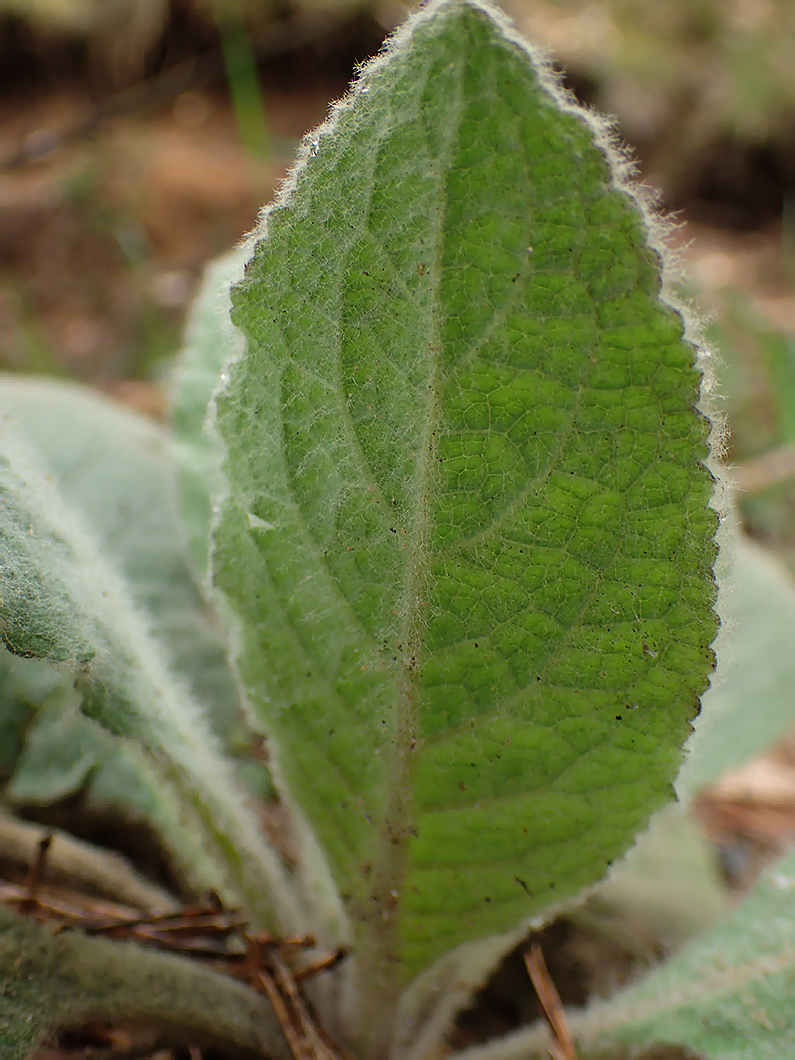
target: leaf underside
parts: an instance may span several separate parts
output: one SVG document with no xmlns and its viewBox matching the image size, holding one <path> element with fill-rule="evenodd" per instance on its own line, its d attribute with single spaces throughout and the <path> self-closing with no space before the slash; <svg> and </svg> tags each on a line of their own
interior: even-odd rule
<svg viewBox="0 0 795 1060">
<path fill-rule="evenodd" d="M 292 189 L 270 213 L 243 282 L 233 291 L 233 318 L 249 342 L 217 404 L 229 490 L 215 535 L 214 578 L 241 619 L 239 665 L 253 706 L 274 738 L 279 771 L 318 835 L 355 927 L 364 965 L 398 957 L 408 977 L 461 941 L 504 929 L 599 878 L 655 808 L 666 801 L 712 662 L 714 618 L 712 478 L 704 466 L 709 425 L 695 410 L 701 380 L 679 316 L 659 301 L 660 269 L 637 204 L 615 187 L 609 163 L 582 115 L 554 100 L 526 49 L 476 5 L 445 3 L 418 17 L 391 52 L 364 73 L 352 97 L 309 147 Z"/>
</svg>

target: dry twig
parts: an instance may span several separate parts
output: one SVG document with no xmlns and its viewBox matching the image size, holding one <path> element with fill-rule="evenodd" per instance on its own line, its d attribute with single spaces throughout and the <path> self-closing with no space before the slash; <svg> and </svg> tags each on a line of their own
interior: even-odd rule
<svg viewBox="0 0 795 1060">
<path fill-rule="evenodd" d="M 548 971 L 540 945 L 535 940 L 524 954 L 525 964 L 540 1004 L 544 1019 L 547 1024 L 551 1038 L 550 1054 L 553 1060 L 577 1060 L 577 1055 L 573 1039 L 567 1022 L 563 1005 L 556 987 Z"/>
<path fill-rule="evenodd" d="M 85 933 L 152 945 L 214 965 L 219 970 L 242 980 L 269 999 L 295 1060 L 346 1060 L 326 1032 L 301 987 L 300 983 L 337 965 L 346 953 L 341 949 L 293 969 L 294 956 L 317 946 L 312 936 L 281 938 L 267 933 L 248 935 L 246 919 L 236 912 L 225 908 L 217 895 L 211 895 L 208 904 L 188 906 L 172 913 L 149 914 L 124 906 L 71 893 L 67 898 L 45 892 L 43 885 L 51 836 L 43 837 L 22 884 L 0 881 L 0 899 L 21 913 L 43 921 L 52 921 L 64 929 L 78 929 Z M 202 1060 L 197 1050 L 196 1060 Z"/>
</svg>

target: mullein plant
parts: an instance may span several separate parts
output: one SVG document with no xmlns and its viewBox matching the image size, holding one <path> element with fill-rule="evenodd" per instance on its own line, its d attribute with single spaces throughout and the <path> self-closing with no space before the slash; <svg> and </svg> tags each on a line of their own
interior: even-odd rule
<svg viewBox="0 0 795 1060">
<path fill-rule="evenodd" d="M 357 1060 L 423 1060 L 439 1054 L 457 1014 L 526 932 L 583 899 L 670 801 L 703 695 L 702 733 L 679 783 L 685 795 L 727 758 L 708 758 L 709 734 L 743 712 L 719 684 L 707 692 L 715 661 L 717 585 L 728 565 L 728 507 L 714 452 L 710 358 L 693 315 L 676 298 L 664 235 L 604 122 L 569 99 L 546 64 L 496 9 L 472 0 L 436 0 L 413 14 L 311 137 L 279 195 L 244 246 L 210 273 L 173 379 L 174 437 L 73 388 L 8 381 L 3 387 L 2 625 L 9 680 L 42 715 L 90 735 L 93 777 L 129 771 L 142 812 L 159 831 L 190 889 L 213 888 L 258 930 L 315 936 L 321 949 L 349 952 L 312 995 L 325 1024 Z M 148 954 L 145 976 L 134 944 L 50 934 L 8 915 L 0 958 L 18 996 L 0 1006 L 2 1055 L 24 1058 L 56 1028 L 85 1013 L 165 1022 L 276 1058 L 286 1049 L 267 1002 L 236 982 L 172 955 Z M 572 1023 L 584 1048 L 603 1051 L 668 1039 L 723 1060 L 731 1054 L 705 1038 L 714 991 L 688 994 L 730 932 L 666 970 Z M 228 751 L 231 712 L 242 704 L 250 730 L 266 736 L 272 780 L 287 819 L 288 859 L 265 839 Z M 37 410 L 77 437 L 101 416 L 119 466 L 135 466 L 137 513 L 107 503 Z M 791 592 L 766 559 L 742 547 L 734 596 L 722 595 L 718 610 L 753 602 L 716 644 L 723 659 L 754 620 L 755 587 L 765 583 L 778 637 L 793 609 Z M 545 1041 L 535 1031 L 470 1051 L 473 1057 L 544 1055 Z M 36 1011 L 12 955 L 21 947 L 39 955 Z M 174 633 L 203 608 L 199 650 L 189 651 Z M 779 732 L 789 711 L 775 709 L 755 726 L 756 740 Z M 747 918 L 786 900 L 777 890 L 736 914 Z M 768 930 L 753 957 L 793 941 Z M 143 530 L 154 506 L 168 525 L 159 536 Z M 132 560 L 113 529 L 122 522 L 136 540 Z M 152 555 L 170 554 L 167 591 Z M 183 514 L 168 507 L 175 468 Z M 728 988 L 751 995 L 759 978 Z M 194 581 L 215 607 L 211 623 Z M 679 1009 L 702 1005 L 688 1024 Z"/>
</svg>

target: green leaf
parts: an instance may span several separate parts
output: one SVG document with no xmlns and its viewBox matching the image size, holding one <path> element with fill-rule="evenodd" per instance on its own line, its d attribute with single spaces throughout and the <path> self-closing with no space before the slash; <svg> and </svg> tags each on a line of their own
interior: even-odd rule
<svg viewBox="0 0 795 1060">
<path fill-rule="evenodd" d="M 795 585 L 789 572 L 775 558 L 752 542 L 738 537 L 733 567 L 721 585 L 720 612 L 724 623 L 718 643 L 718 671 L 702 701 L 702 710 L 684 767 L 676 784 L 681 798 L 687 798 L 728 771 L 771 746 L 791 728 L 795 717 L 792 692 L 795 685 L 795 654 L 792 649 L 795 626 Z"/>
<path fill-rule="evenodd" d="M 194 580 L 185 555 L 184 531 L 175 505 L 175 467 L 171 439 L 160 426 L 84 387 L 41 379 L 1 375 L 0 407 L 15 419 L 28 442 L 40 451 L 67 501 L 87 519 L 105 551 L 121 568 L 136 604 L 150 616 L 151 629 L 167 646 L 174 668 L 189 680 L 195 695 L 210 708 L 213 729 L 229 743 L 241 718 L 238 692 L 214 618 Z M 5 795 L 18 803 L 49 804 L 81 791 L 92 810 L 121 812 L 125 817 L 144 818 L 167 832 L 172 841 L 181 834 L 177 807 L 168 808 L 162 778 L 134 747 L 111 739 L 93 722 L 79 713 L 80 700 L 67 677 L 36 661 L 16 659 L 4 651 L 0 656 L 0 722 L 4 728 L 2 773 L 13 777 Z"/>
<path fill-rule="evenodd" d="M 172 410 L 172 420 L 176 439 L 174 447 L 179 467 L 180 500 L 189 535 L 191 552 L 197 571 L 205 578 L 208 569 L 210 530 L 212 507 L 211 495 L 213 482 L 218 477 L 221 452 L 217 438 L 208 428 L 207 415 L 213 392 L 218 385 L 225 359 L 242 352 L 242 337 L 229 320 L 230 300 L 229 289 L 232 282 L 240 277 L 251 250 L 244 246 L 236 249 L 213 262 L 206 268 L 200 289 L 191 308 L 186 331 L 186 342 L 176 361 L 169 388 Z"/>
<path fill-rule="evenodd" d="M 565 938 L 566 960 L 577 964 L 577 979 L 602 996 L 615 991 L 617 985 L 646 972 L 651 963 L 675 951 L 720 921 L 731 909 L 730 899 L 717 875 L 714 852 L 694 819 L 677 802 L 661 809 L 632 849 L 584 899 L 556 912 L 553 923 L 559 937 Z M 505 959 L 540 924 L 525 924 L 510 938 L 496 936 L 458 949 L 412 983 L 401 999 L 399 1033 L 393 1045 L 392 1060 L 420 1060 L 449 1052 L 448 1034 L 459 1011 L 472 1003 L 476 992 L 493 976 Z M 536 1024 L 506 1039 L 495 1039 L 474 1051 L 471 1060 L 501 1060 L 503 1053 L 512 1060 L 527 1060 L 532 1055 L 548 1056 L 548 1035 L 545 1025 Z M 466 1050 L 454 1060 L 470 1055 Z"/>
<path fill-rule="evenodd" d="M 702 708 L 688 757 L 676 784 L 683 799 L 780 738 L 792 725 L 792 684 L 795 679 L 791 647 L 795 616 L 795 595 L 789 573 L 763 549 L 740 536 L 736 539 L 731 568 L 722 574 L 719 605 L 723 623 L 719 639 L 718 669 L 709 690 L 702 698 Z M 694 838 L 681 832 L 675 818 L 663 811 L 649 831 L 606 883 L 599 887 L 583 909 L 606 900 L 624 916 L 635 908 L 653 926 L 666 951 L 679 946 L 684 937 L 698 935 L 714 923 L 723 903 L 704 869 L 703 852 L 700 867 L 695 857 Z M 518 1060 L 547 1055 L 546 1032 L 535 1028 L 493 1046 L 461 1053 L 470 1060 Z M 717 937 L 723 939 L 735 932 L 746 932 L 737 915 L 720 929 Z M 728 970 L 733 966 L 735 943 L 720 955 L 720 966 Z M 641 996 L 653 997 L 658 981 L 656 972 Z M 770 1056 L 787 1055 L 783 1043 L 772 1047 Z M 612 1003 L 605 1008 L 605 1018 L 619 1025 L 620 1018 L 612 1019 Z M 615 1003 L 623 1013 L 624 1001 L 619 997 Z"/>
<path fill-rule="evenodd" d="M 177 912 L 180 906 L 174 896 L 139 876 L 123 856 L 90 845 L 61 831 L 22 821 L 5 812 L 0 812 L 0 854 L 4 872 L 15 878 L 24 877 L 40 850 L 41 840 L 47 835 L 50 839 L 46 859 L 46 885 L 90 896 L 105 898 L 155 914 Z"/>
<path fill-rule="evenodd" d="M 15 770 L 25 742 L 27 732 L 40 705 L 54 695 L 57 699 L 65 691 L 62 677 L 46 664 L 35 661 L 16 659 L 4 650 L 0 649 L 0 785 L 4 784 Z"/>
<path fill-rule="evenodd" d="M 159 777 L 153 772 L 151 763 L 128 743 L 118 741 L 96 723 L 80 713 L 80 697 L 66 686 L 63 692 L 72 691 L 68 700 L 61 699 L 40 709 L 28 732 L 12 776 L 4 794 L 10 802 L 19 805 L 50 805 L 80 793 L 93 811 L 113 811 L 127 819 L 148 821 L 156 827 L 161 823 L 162 803 Z"/>
<path fill-rule="evenodd" d="M 510 927 L 597 880 L 671 791 L 671 782 L 714 659 L 712 478 L 706 467 L 708 424 L 698 411 L 700 376 L 679 315 L 660 299 L 660 266 L 641 207 L 623 185 L 603 127 L 565 100 L 533 52 L 492 11 L 451 0 L 431 4 L 413 18 L 306 148 L 304 159 L 258 234 L 244 282 L 233 290 L 234 321 L 247 335 L 247 354 L 229 366 L 230 382 L 216 402 L 228 486 L 215 535 L 214 579 L 240 620 L 238 664 L 252 705 L 275 740 L 277 768 L 321 843 L 356 935 L 364 1023 L 382 1027 L 398 986 L 456 944 Z"/>
<path fill-rule="evenodd" d="M 274 920 L 294 930 L 298 920 L 295 902 L 277 854 L 268 847 L 208 728 L 200 708 L 184 681 L 171 670 L 164 649 L 150 630 L 146 615 L 137 608 L 126 583 L 105 556 L 77 513 L 67 505 L 34 452 L 3 421 L 0 432 L 0 625 L 6 646 L 16 654 L 62 663 L 78 682 L 84 709 L 115 734 L 135 740 L 152 759 L 162 790 L 159 823 L 199 886 L 214 886 L 236 901 L 243 900 L 256 921 Z"/>
<path fill-rule="evenodd" d="M 573 1022 L 572 1028 L 578 1039 L 601 1047 L 615 1043 L 647 1044 L 658 1042 L 686 1046 L 710 1060 L 779 1060 L 795 1052 L 795 1024 L 792 1018 L 792 985 L 795 974 L 795 919 L 792 914 L 795 879 L 795 856 L 789 855 L 765 876 L 752 895 L 741 904 L 732 917 L 613 1001 L 600 1005 Z"/>
<path fill-rule="evenodd" d="M 449 1051 L 448 1036 L 459 1013 L 469 1005 L 512 951 L 526 938 L 533 925 L 524 921 L 511 932 L 492 936 L 467 943 L 452 950 L 413 980 L 401 996 L 390 1052 L 390 1060 L 424 1060 L 428 1057 L 446 1055 Z"/>
<path fill-rule="evenodd" d="M 239 698 L 226 657 L 226 647 L 206 602 L 195 583 L 185 555 L 185 534 L 175 500 L 175 462 L 171 438 L 158 424 L 82 386 L 50 380 L 0 375 L 0 410 L 13 417 L 28 444 L 44 458 L 65 500 L 85 518 L 106 555 L 123 571 L 136 605 L 149 615 L 153 632 L 166 645 L 175 669 L 189 680 L 194 692 L 211 710 L 214 730 L 226 737 L 238 719 Z"/>
<path fill-rule="evenodd" d="M 0 996 L 0 1055 L 5 1060 L 27 1060 L 58 1031 L 98 1022 L 135 1022 L 160 1029 L 165 1042 L 185 1046 L 199 1043 L 220 1046 L 236 1054 L 268 1056 L 270 1060 L 286 1060 L 291 1055 L 270 1004 L 238 981 L 189 961 L 131 944 L 86 937 L 75 931 L 55 933 L 49 927 L 19 918 L 0 905 L 0 977 L 4 986 Z"/>
</svg>

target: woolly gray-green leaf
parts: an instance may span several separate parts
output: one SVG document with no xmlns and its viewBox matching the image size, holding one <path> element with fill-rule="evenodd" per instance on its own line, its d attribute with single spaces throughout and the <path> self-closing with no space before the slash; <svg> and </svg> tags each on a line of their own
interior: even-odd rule
<svg viewBox="0 0 795 1060">
<path fill-rule="evenodd" d="M 188 687 L 170 668 L 164 649 L 150 630 L 145 614 L 137 609 L 128 588 L 75 511 L 66 504 L 36 454 L 28 448 L 6 419 L 0 433 L 0 574 L 0 624 L 6 646 L 15 653 L 63 663 L 78 681 L 84 708 L 112 732 L 136 741 L 156 760 L 156 769 L 164 785 L 163 801 L 169 810 L 180 856 L 191 865 L 195 884 L 216 886 L 235 900 L 243 899 L 258 922 L 270 919 L 294 929 L 298 913 L 278 856 L 267 846 Z"/>
<path fill-rule="evenodd" d="M 779 1060 L 795 1052 L 795 1022 L 792 1017 L 792 989 L 795 970 L 795 856 L 790 855 L 767 872 L 753 894 L 743 902 L 732 917 L 623 994 L 574 1020 L 573 1029 L 579 1040 L 603 1046 L 614 1043 L 645 1045 L 658 1042 L 684 1046 L 711 1060 Z"/>
<path fill-rule="evenodd" d="M 64 832 L 20 820 L 6 812 L 0 812 L 0 861 L 3 877 L 16 878 L 23 877 L 39 853 L 42 839 L 48 835 L 50 840 L 46 857 L 46 881 L 48 886 L 79 893 L 87 897 L 107 898 L 152 914 L 177 912 L 180 906 L 174 896 L 139 876 L 130 863 L 120 855 L 95 847 Z"/>
<path fill-rule="evenodd" d="M 237 1055 L 285 1060 L 291 1055 L 269 1003 L 239 982 L 190 961 L 130 944 L 85 937 L 75 932 L 54 933 L 51 927 L 21 919 L 0 905 L 0 1048 L 2 1060 L 27 1060 L 60 1029 L 73 1029 L 92 1022 L 140 1022 L 162 1030 L 165 1041 L 177 1045 L 203 1044 L 221 1046 Z"/>
<path fill-rule="evenodd" d="M 245 279 L 233 292 L 233 318 L 248 342 L 216 404 L 228 483 L 215 536 L 214 579 L 239 619 L 239 665 L 252 705 L 274 738 L 278 769 L 322 845 L 356 937 L 364 1025 L 379 1034 L 403 981 L 460 942 L 505 930 L 598 879 L 670 793 L 683 745 L 712 666 L 715 513 L 708 508 L 714 484 L 706 467 L 708 424 L 698 411 L 700 376 L 679 315 L 660 298 L 660 267 L 640 205 L 628 192 L 603 128 L 563 98 L 534 54 L 499 17 L 476 3 L 441 0 L 413 17 L 381 58 L 364 71 L 352 95 L 307 143 L 304 160 L 261 228 Z"/>
<path fill-rule="evenodd" d="M 190 682 L 194 694 L 209 708 L 214 731 L 229 740 L 239 713 L 238 693 L 212 614 L 195 583 L 186 558 L 184 532 L 175 501 L 175 466 L 170 438 L 159 425 L 85 387 L 41 379 L 1 375 L 0 407 L 13 417 L 27 441 L 40 452 L 64 496 L 90 524 L 104 551 L 121 568 L 136 604 L 148 614 L 153 633 L 163 640 L 175 669 Z M 80 701 L 67 676 L 55 674 L 46 664 L 32 660 L 18 660 L 4 651 L 0 656 L 2 687 L 0 722 L 7 730 L 2 773 L 13 776 L 6 795 L 17 802 L 48 804 L 81 790 L 94 810 L 111 810 L 145 820 L 165 830 L 179 860 L 179 810 L 168 806 L 167 783 L 133 746 L 115 741 L 79 712 Z"/>
<path fill-rule="evenodd" d="M 775 558 L 755 544 L 741 538 L 736 543 L 734 566 L 721 587 L 721 612 L 724 624 L 719 643 L 719 665 L 714 681 L 702 701 L 702 710 L 684 767 L 676 784 L 683 798 L 769 747 L 795 724 L 795 585 L 790 574 Z"/>
<path fill-rule="evenodd" d="M 232 281 L 239 278 L 250 253 L 247 247 L 234 250 L 213 262 L 207 267 L 199 290 L 192 306 L 186 330 L 186 342 L 176 361 L 169 388 L 170 393 L 182 508 L 188 532 L 192 557 L 200 576 L 205 576 L 208 568 L 212 485 L 219 472 L 220 453 L 217 438 L 207 430 L 206 418 L 212 395 L 219 383 L 224 361 L 241 349 L 242 338 L 229 319 L 229 288 Z"/>
<path fill-rule="evenodd" d="M 175 497 L 175 462 L 171 438 L 158 424 L 82 386 L 30 377 L 0 376 L 0 409 L 12 416 L 29 445 L 38 451 L 51 471 L 65 500 L 86 519 L 104 552 L 123 571 L 136 605 L 149 615 L 153 632 L 166 646 L 175 669 L 187 678 L 194 692 L 211 711 L 214 730 L 226 737 L 237 718 L 238 696 L 226 658 L 224 644 L 207 605 L 193 579 L 185 556 L 186 540 Z"/>
<path fill-rule="evenodd" d="M 58 700 L 65 694 L 65 684 L 61 675 L 48 665 L 34 660 L 19 660 L 0 647 L 0 786 L 4 785 L 14 771 L 25 743 L 26 735 L 38 708 L 53 697 Z"/>
<path fill-rule="evenodd" d="M 80 697 L 67 686 L 63 691 L 72 695 L 38 707 L 35 721 L 30 727 L 4 796 L 13 804 L 50 805 L 80 793 L 93 811 L 113 811 L 124 818 L 147 821 L 156 828 L 161 824 L 161 802 L 160 779 L 152 770 L 151 763 L 130 744 L 116 740 L 95 722 L 80 713 Z M 174 841 L 174 833 L 170 829 L 167 840 Z"/>
<path fill-rule="evenodd" d="M 182 800 L 151 758 L 132 743 L 113 738 L 106 730 L 80 712 L 82 698 L 72 685 L 74 678 L 39 660 L 18 658 L 0 648 L 0 777 L 4 785 L 4 797 L 13 804 L 45 806 L 79 794 L 91 811 L 109 812 L 126 819 L 144 821 L 159 833 L 170 850 L 174 866 L 183 871 L 185 880 L 200 886 L 207 882 L 202 871 L 197 871 L 197 847 L 186 825 Z"/>
</svg>

